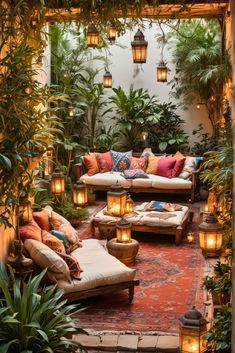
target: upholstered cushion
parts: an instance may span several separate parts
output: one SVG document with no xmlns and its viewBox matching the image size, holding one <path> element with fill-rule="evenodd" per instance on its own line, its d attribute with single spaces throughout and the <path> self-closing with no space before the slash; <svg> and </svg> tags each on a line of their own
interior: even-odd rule
<svg viewBox="0 0 235 353">
<path fill-rule="evenodd" d="M 62 240 L 60 240 L 56 237 L 50 233 L 45 230 L 42 230 L 42 242 L 53 250 L 61 253 L 65 253 L 65 247 Z"/>
<path fill-rule="evenodd" d="M 70 272 L 68 266 L 62 258 L 46 245 L 41 242 L 31 239 L 27 239 L 24 244 L 24 246 L 30 255 L 33 261 L 42 269 L 47 268 L 46 274 L 49 279 L 52 283 L 56 283 L 60 280 L 66 283 L 70 283 L 71 281 Z"/>
<path fill-rule="evenodd" d="M 154 154 L 151 149 L 152 148 L 145 148 L 142 153 L 141 156 L 142 157 L 154 156 Z"/>
<path fill-rule="evenodd" d="M 139 157 L 141 158 L 134 157 L 132 156 L 130 160 L 130 165 L 129 169 L 132 170 L 136 170 L 143 169 L 141 170 L 146 171 L 147 164 L 148 160 L 147 157 Z"/>
<path fill-rule="evenodd" d="M 87 170 L 88 175 L 93 175 L 99 172 L 99 168 L 95 153 L 93 153 L 89 155 L 84 155 L 83 158 L 84 163 Z"/>
<path fill-rule="evenodd" d="M 35 221 L 36 221 L 40 228 L 45 230 L 48 231 L 50 230 L 50 225 L 49 221 L 48 212 L 45 210 L 44 210 L 37 212 L 33 212 L 33 217 Z"/>
<path fill-rule="evenodd" d="M 66 254 L 58 253 L 59 256 L 65 261 L 69 268 L 71 277 L 79 280 L 81 279 L 81 275 L 82 270 L 79 264 L 77 259 L 74 256 Z"/>
<path fill-rule="evenodd" d="M 178 177 L 184 179 L 190 179 L 192 176 L 193 171 L 196 169 L 196 162 L 194 157 L 186 157 L 183 168 Z"/>
<path fill-rule="evenodd" d="M 124 170 L 123 172 L 123 176 L 127 179 L 145 178 L 148 178 L 148 175 L 141 169 L 137 169 L 135 170 Z"/>
<path fill-rule="evenodd" d="M 182 210 L 182 206 L 177 204 L 164 202 L 162 201 L 151 201 L 151 202 L 147 204 L 144 210 L 147 211 L 154 211 L 165 212 L 165 211 L 169 212 L 176 211 L 180 211 Z"/>
<path fill-rule="evenodd" d="M 111 151 L 112 157 L 113 167 L 113 171 L 122 171 L 128 169 L 129 169 L 130 165 L 130 159 L 132 155 L 132 151 L 125 152 L 121 152 Z"/>
<path fill-rule="evenodd" d="M 192 181 L 179 178 L 180 177 L 175 178 L 171 178 L 171 179 L 157 175 L 149 175 L 149 180 L 151 180 L 153 189 L 154 188 L 168 190 L 170 194 L 171 189 L 183 190 L 187 190 L 191 189 L 192 185 Z"/>
<path fill-rule="evenodd" d="M 157 169 L 158 165 L 159 162 L 162 157 L 163 156 L 153 156 L 149 155 L 148 159 L 148 163 L 146 173 L 149 174 L 156 174 Z"/>
<path fill-rule="evenodd" d="M 96 156 L 100 172 L 102 173 L 107 172 L 112 170 L 112 156 L 110 150 L 109 152 L 101 153 L 96 153 Z"/>
<path fill-rule="evenodd" d="M 172 177 L 178 177 L 178 176 L 181 172 L 183 168 L 185 161 L 186 158 L 182 158 L 180 159 L 176 159 L 176 162 L 173 169 L 172 173 Z"/>
<path fill-rule="evenodd" d="M 129 187 L 132 185 L 132 181 L 130 180 L 125 179 L 121 174 L 120 172 L 116 172 L 110 171 L 112 172 L 98 173 L 92 176 L 88 176 L 88 174 L 85 174 L 81 176 L 80 180 L 84 182 L 88 185 L 93 185 L 110 186 L 114 185 L 117 181 L 124 187 Z"/>
<path fill-rule="evenodd" d="M 166 156 L 168 157 L 162 157 L 159 162 L 158 165 L 156 174 L 164 177 L 171 178 L 175 177 L 180 174 L 180 173 L 182 170 L 184 164 L 185 158 L 177 159 L 171 156 Z"/>
<path fill-rule="evenodd" d="M 68 241 L 72 244 L 74 244 L 78 242 L 79 240 L 78 233 L 64 217 L 53 211 L 52 210 L 52 215 L 50 219 L 50 222 L 54 230 L 60 231 L 60 232 L 64 233 Z"/>
<path fill-rule="evenodd" d="M 50 233 L 57 238 L 62 241 L 65 247 L 65 248 L 69 246 L 69 242 L 66 237 L 65 234 L 59 231 L 53 230 L 51 230 Z"/>
<path fill-rule="evenodd" d="M 26 225 L 22 226 L 19 227 L 20 235 L 21 239 L 23 242 L 27 239 L 33 239 L 38 241 L 42 241 L 41 232 L 42 231 L 38 224 L 33 219 L 31 222 Z"/>
</svg>

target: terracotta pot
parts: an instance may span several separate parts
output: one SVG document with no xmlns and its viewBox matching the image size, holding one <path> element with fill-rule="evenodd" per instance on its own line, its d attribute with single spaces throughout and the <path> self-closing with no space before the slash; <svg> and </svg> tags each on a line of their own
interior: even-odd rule
<svg viewBox="0 0 235 353">
<path fill-rule="evenodd" d="M 72 218 L 68 219 L 68 220 L 73 227 L 76 228 L 80 226 L 81 222 L 82 221 L 78 218 Z"/>
<path fill-rule="evenodd" d="M 216 305 L 224 305 L 230 302 L 231 296 L 231 294 L 229 293 L 222 294 L 217 292 L 212 292 L 212 296 L 213 304 Z"/>
</svg>

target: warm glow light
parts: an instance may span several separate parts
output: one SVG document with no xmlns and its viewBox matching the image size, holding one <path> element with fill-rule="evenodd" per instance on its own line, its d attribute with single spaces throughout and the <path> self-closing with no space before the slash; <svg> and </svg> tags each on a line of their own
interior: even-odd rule
<svg viewBox="0 0 235 353">
<path fill-rule="evenodd" d="M 108 213 L 113 216 L 122 216 L 125 214 L 126 208 L 126 192 L 122 187 L 121 185 L 117 183 L 117 184 L 112 186 L 111 188 L 112 189 L 107 192 L 107 213 Z"/>
<path fill-rule="evenodd" d="M 112 76 L 110 72 L 106 70 L 106 71 L 103 77 L 103 87 L 106 88 L 112 88 Z"/>
<path fill-rule="evenodd" d="M 142 133 L 141 133 L 143 141 L 146 141 L 148 137 L 148 132 L 146 131 L 142 131 Z"/>
<path fill-rule="evenodd" d="M 168 72 L 166 64 L 165 65 L 164 61 L 163 61 L 159 62 L 159 63 L 157 67 L 157 81 L 160 82 L 167 82 L 167 72 Z"/>
<path fill-rule="evenodd" d="M 72 116 L 70 117 L 74 116 L 75 112 L 75 108 L 73 106 L 69 106 L 68 109 L 69 116 Z"/>
<path fill-rule="evenodd" d="M 61 172 L 59 168 L 56 168 L 54 172 L 52 173 L 51 182 L 51 191 L 54 195 L 59 196 L 64 192 L 65 188 L 64 174 Z"/>
<path fill-rule="evenodd" d="M 201 107 L 202 106 L 198 103 L 196 106 L 197 109 L 200 109 Z"/>
<path fill-rule="evenodd" d="M 205 212 L 208 212 L 209 210 L 207 203 L 205 206 Z"/>
<path fill-rule="evenodd" d="M 87 188 L 85 184 L 81 182 L 78 181 L 73 187 L 73 201 L 75 205 L 81 207 L 85 206 L 88 202 L 88 197 Z"/>
<path fill-rule="evenodd" d="M 107 27 L 107 32 L 108 40 L 112 42 L 114 42 L 116 38 L 117 30 L 114 23 L 112 22 L 110 22 L 108 28 Z"/>
<path fill-rule="evenodd" d="M 92 24 L 88 26 L 86 37 L 86 42 L 88 47 L 96 48 L 99 44 L 99 33 L 95 25 L 93 24 Z"/>
<path fill-rule="evenodd" d="M 192 243 L 194 240 L 194 233 L 191 232 L 187 234 L 187 239 L 189 243 Z"/>
<path fill-rule="evenodd" d="M 134 41 L 131 42 L 132 49 L 133 61 L 135 63 L 146 63 L 147 53 L 147 49 L 148 43 L 149 42 L 145 41 L 142 31 L 138 30 L 134 37 Z"/>
<path fill-rule="evenodd" d="M 124 243 L 130 243 L 131 241 L 131 224 L 125 219 L 123 218 L 117 222 L 116 229 L 116 234 L 117 242 Z"/>
<path fill-rule="evenodd" d="M 206 215 L 206 217 L 204 221 L 199 225 L 199 238 L 200 248 L 201 248 L 204 255 L 210 257 L 216 257 L 220 255 L 222 247 L 223 236 L 221 224 L 217 222 L 216 218 L 213 215 L 209 214 L 210 215 Z"/>
</svg>

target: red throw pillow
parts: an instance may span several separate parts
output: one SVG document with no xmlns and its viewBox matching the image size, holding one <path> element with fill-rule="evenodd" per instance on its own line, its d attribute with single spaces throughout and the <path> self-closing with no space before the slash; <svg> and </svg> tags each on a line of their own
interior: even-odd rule
<svg viewBox="0 0 235 353">
<path fill-rule="evenodd" d="M 89 176 L 91 176 L 98 173 L 99 172 L 99 168 L 96 157 L 95 153 L 93 153 L 89 155 L 84 155 L 83 158 L 84 163 L 87 169 L 87 172 Z"/>
<path fill-rule="evenodd" d="M 48 212 L 44 210 L 37 212 L 33 212 L 33 217 L 34 219 L 41 229 L 45 229 L 47 231 L 51 230 L 50 229 L 50 225 L 49 221 Z"/>
<path fill-rule="evenodd" d="M 168 157 L 162 157 L 159 161 L 157 168 L 157 170 L 156 174 L 165 177 L 170 178 L 174 177 L 171 175 L 174 174 L 173 168 L 174 169 L 176 163 L 176 159 L 170 156 L 166 156 Z"/>
<path fill-rule="evenodd" d="M 142 169 L 140 170 L 146 171 L 147 163 L 147 158 L 145 157 L 141 157 L 139 158 L 135 157 L 131 157 L 130 161 L 130 165 L 129 169 L 132 170 L 137 170 Z"/>
<path fill-rule="evenodd" d="M 37 223 L 33 220 L 31 222 L 26 225 L 22 226 L 19 227 L 20 235 L 21 239 L 23 242 L 27 239 L 33 239 L 41 242 L 42 240 L 41 233 L 41 229 Z"/>
<path fill-rule="evenodd" d="M 62 257 L 62 258 L 67 264 L 69 268 L 71 277 L 75 278 L 76 279 L 81 280 L 80 273 L 83 272 L 83 271 L 80 266 L 77 260 L 74 256 L 66 254 L 58 253 L 58 255 Z"/>
<path fill-rule="evenodd" d="M 100 153 L 96 153 L 96 156 L 100 172 L 102 173 L 107 172 L 112 170 L 112 156 L 110 151 L 108 152 Z"/>
<path fill-rule="evenodd" d="M 172 172 L 172 177 L 176 177 L 180 174 L 183 169 L 185 161 L 186 158 L 182 158 L 180 159 L 176 159 L 176 162 Z"/>
</svg>

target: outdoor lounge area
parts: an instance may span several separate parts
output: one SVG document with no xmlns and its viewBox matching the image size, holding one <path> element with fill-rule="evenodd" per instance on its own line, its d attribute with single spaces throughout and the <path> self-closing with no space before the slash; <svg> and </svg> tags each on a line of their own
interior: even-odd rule
<svg viewBox="0 0 235 353">
<path fill-rule="evenodd" d="M 162 1 L 54 0 L 47 1 L 5 0 L 0 5 L 0 97 L 0 352 L 8 353 L 41 352 L 168 352 L 197 353 L 210 352 L 229 353 L 235 350 L 235 334 L 233 322 L 234 282 L 233 186 L 235 85 L 235 3 L 231 0 L 166 0 Z"/>
</svg>

